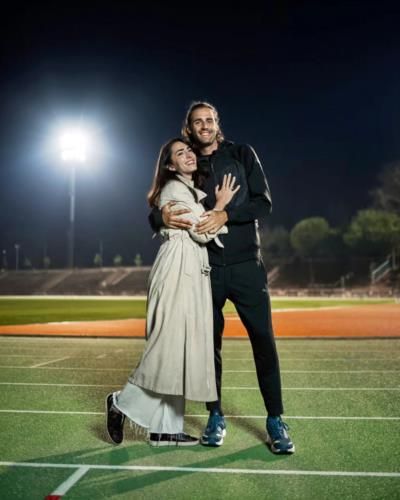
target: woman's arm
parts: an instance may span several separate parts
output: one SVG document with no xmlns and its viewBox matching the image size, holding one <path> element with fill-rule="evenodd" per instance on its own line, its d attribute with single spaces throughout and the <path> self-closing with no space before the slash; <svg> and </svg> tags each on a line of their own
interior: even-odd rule
<svg viewBox="0 0 400 500">
<path fill-rule="evenodd" d="M 199 211 L 199 204 L 202 211 L 204 211 L 203 207 L 197 202 L 187 186 L 179 181 L 171 181 L 163 190 L 160 196 L 160 207 L 161 209 L 171 202 L 174 202 L 174 209 L 185 211 L 185 213 L 176 217 L 184 219 L 191 225 L 186 229 L 193 240 L 199 243 L 205 244 L 215 238 L 219 234 L 227 233 L 227 229 L 224 225 L 217 233 L 210 233 L 198 234 L 195 230 L 195 226 L 201 221 L 200 217 L 195 213 Z M 187 211 L 191 211 L 188 214 Z"/>
</svg>

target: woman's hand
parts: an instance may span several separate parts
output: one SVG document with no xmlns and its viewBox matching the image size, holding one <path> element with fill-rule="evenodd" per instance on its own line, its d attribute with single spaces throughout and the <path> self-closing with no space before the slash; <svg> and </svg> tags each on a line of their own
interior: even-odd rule
<svg viewBox="0 0 400 500">
<path fill-rule="evenodd" d="M 236 178 L 229 173 L 228 175 L 224 175 L 221 187 L 217 185 L 215 189 L 215 194 L 217 202 L 215 206 L 215 210 L 224 210 L 226 205 L 232 200 L 233 196 L 237 193 L 241 186 L 239 185 L 235 187 Z"/>
</svg>

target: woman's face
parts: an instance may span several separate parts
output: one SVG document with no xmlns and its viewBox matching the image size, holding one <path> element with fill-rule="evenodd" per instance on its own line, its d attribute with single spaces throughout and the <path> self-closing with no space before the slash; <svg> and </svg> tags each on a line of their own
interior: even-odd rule
<svg viewBox="0 0 400 500">
<path fill-rule="evenodd" d="M 179 141 L 174 143 L 171 148 L 171 163 L 168 167 L 170 170 L 178 172 L 181 175 L 190 179 L 192 178 L 192 173 L 197 170 L 197 165 L 196 156 L 192 149 L 188 145 L 184 143 Z"/>
</svg>

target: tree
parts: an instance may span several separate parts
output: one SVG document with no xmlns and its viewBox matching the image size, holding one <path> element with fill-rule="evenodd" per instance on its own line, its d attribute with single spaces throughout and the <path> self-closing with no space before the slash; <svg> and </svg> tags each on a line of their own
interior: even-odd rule
<svg viewBox="0 0 400 500">
<path fill-rule="evenodd" d="M 301 221 L 295 225 L 290 234 L 290 240 L 293 247 L 298 255 L 303 258 L 314 257 L 323 253 L 323 248 L 322 243 L 331 235 L 332 231 L 327 221 L 321 217 L 312 217 Z"/>
<path fill-rule="evenodd" d="M 290 257 L 293 251 L 291 245 L 289 232 L 282 226 L 278 226 L 274 228 L 264 227 L 261 231 L 261 248 L 264 258 L 268 261 L 279 258 Z"/>
<path fill-rule="evenodd" d="M 399 162 L 386 165 L 379 176 L 380 186 L 371 192 L 374 202 L 374 208 L 396 213 L 400 215 L 400 163 Z"/>
<path fill-rule="evenodd" d="M 96 253 L 93 261 L 94 265 L 94 266 L 98 267 L 102 267 L 103 264 L 101 255 L 98 253 Z"/>
<path fill-rule="evenodd" d="M 389 253 L 395 247 L 400 244 L 400 216 L 394 213 L 387 212 L 382 210 L 368 209 L 364 210 L 360 210 L 352 220 L 348 228 L 343 237 L 346 244 L 358 253 L 369 256 L 384 256 Z"/>
<path fill-rule="evenodd" d="M 114 258 L 113 260 L 114 266 L 118 266 L 117 267 L 122 265 L 123 260 L 121 255 L 117 254 Z"/>
<path fill-rule="evenodd" d="M 327 221 L 321 217 L 312 217 L 301 221 L 295 225 L 290 234 L 290 240 L 294 249 L 299 256 L 303 258 L 308 259 L 309 263 L 310 283 L 313 284 L 314 280 L 313 258 L 324 253 L 324 244 L 328 239 L 332 233 L 332 231 Z"/>
<path fill-rule="evenodd" d="M 134 262 L 135 266 L 139 267 L 142 266 L 143 262 L 141 255 L 138 252 L 135 257 Z"/>
</svg>

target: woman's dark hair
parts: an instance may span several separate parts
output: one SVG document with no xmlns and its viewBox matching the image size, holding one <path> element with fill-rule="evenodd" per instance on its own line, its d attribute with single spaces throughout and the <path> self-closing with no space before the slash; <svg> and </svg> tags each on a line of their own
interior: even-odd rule
<svg viewBox="0 0 400 500">
<path fill-rule="evenodd" d="M 169 170 L 168 166 L 171 165 L 172 147 L 177 141 L 189 145 L 186 140 L 180 137 L 175 137 L 167 142 L 161 147 L 156 167 L 152 185 L 147 197 L 150 207 L 157 207 L 161 191 L 168 181 L 176 178 L 177 172 Z M 193 180 L 196 187 L 200 187 L 202 184 L 203 178 L 196 170 L 193 174 Z M 197 197 L 194 191 L 193 192 L 197 202 Z"/>
</svg>

